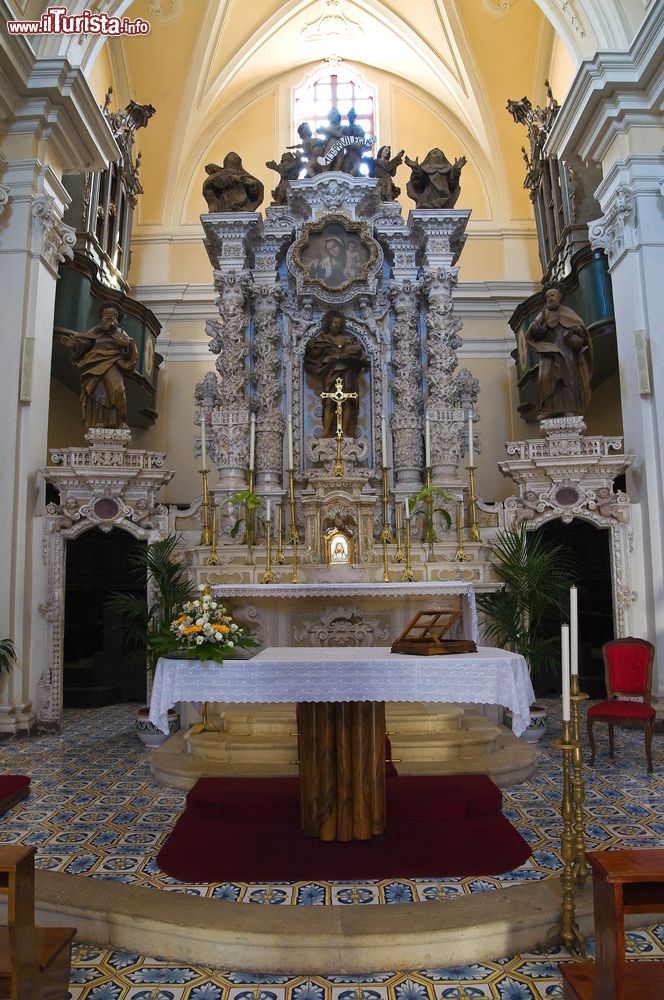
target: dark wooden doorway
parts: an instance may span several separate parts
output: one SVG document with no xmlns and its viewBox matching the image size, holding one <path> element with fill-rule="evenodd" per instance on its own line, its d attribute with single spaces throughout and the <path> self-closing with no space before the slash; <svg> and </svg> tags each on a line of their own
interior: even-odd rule
<svg viewBox="0 0 664 1000">
<path fill-rule="evenodd" d="M 145 594 L 145 585 L 138 585 L 130 556 L 146 543 L 117 528 L 106 534 L 95 528 L 67 542 L 63 693 L 64 707 L 94 707 L 134 700 L 144 702 L 146 695 L 145 655 L 127 649 L 124 643 L 119 615 L 107 607 L 107 598 L 112 591 L 120 591 Z"/>
<path fill-rule="evenodd" d="M 610 532 L 608 528 L 598 528 L 589 522 L 581 519 L 575 519 L 568 525 L 559 520 L 549 522 L 539 530 L 544 538 L 553 544 L 562 545 L 570 555 L 574 570 L 574 580 L 578 589 L 579 621 L 579 664 L 580 686 L 591 698 L 605 697 L 604 672 L 601 648 L 604 643 L 614 638 L 614 628 L 610 550 Z"/>
</svg>

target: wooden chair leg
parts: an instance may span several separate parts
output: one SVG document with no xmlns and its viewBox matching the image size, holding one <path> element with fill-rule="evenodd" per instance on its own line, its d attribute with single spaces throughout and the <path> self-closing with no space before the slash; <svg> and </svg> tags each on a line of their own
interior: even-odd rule
<svg viewBox="0 0 664 1000">
<path fill-rule="evenodd" d="M 593 731 L 594 720 L 588 716 L 587 721 L 587 725 L 588 737 L 591 751 L 590 764 L 591 766 L 594 765 L 595 759 L 596 750 L 594 738 Z"/>
<path fill-rule="evenodd" d="M 652 748 L 652 733 L 653 729 L 652 720 L 647 720 L 644 725 L 645 735 L 645 745 L 647 764 L 647 768 L 649 772 L 653 772 L 651 746 Z"/>
<path fill-rule="evenodd" d="M 609 756 L 612 760 L 614 757 L 614 726 L 611 724 L 608 725 L 609 743 Z"/>
</svg>

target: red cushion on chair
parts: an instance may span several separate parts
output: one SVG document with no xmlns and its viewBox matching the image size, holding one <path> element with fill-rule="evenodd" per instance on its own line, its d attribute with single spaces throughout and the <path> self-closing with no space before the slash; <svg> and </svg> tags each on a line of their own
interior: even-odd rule
<svg viewBox="0 0 664 1000">
<path fill-rule="evenodd" d="M 644 719 L 653 718 L 656 714 L 654 708 L 641 702 L 636 702 L 620 700 L 605 701 L 591 707 L 588 711 L 588 718 L 606 718 L 611 720 L 620 718 L 639 719 Z"/>
<path fill-rule="evenodd" d="M 627 694 L 639 694 L 645 691 L 647 681 L 648 663 L 650 655 L 650 649 L 647 643 L 639 643 L 617 642 L 608 644 L 605 651 L 609 667 L 611 691 Z"/>
</svg>

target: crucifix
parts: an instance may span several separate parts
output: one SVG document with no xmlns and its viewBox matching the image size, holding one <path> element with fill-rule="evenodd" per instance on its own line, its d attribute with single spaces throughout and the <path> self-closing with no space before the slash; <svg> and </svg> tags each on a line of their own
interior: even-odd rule
<svg viewBox="0 0 664 1000">
<path fill-rule="evenodd" d="M 335 402 L 336 408 L 336 456 L 333 468 L 333 476 L 338 477 L 345 477 L 346 473 L 343 466 L 342 457 L 343 421 L 343 405 L 346 400 L 359 398 L 357 392 L 344 393 L 343 388 L 343 381 L 341 377 L 337 377 L 334 392 L 322 392 L 320 395 L 322 399 L 329 399 Z"/>
</svg>

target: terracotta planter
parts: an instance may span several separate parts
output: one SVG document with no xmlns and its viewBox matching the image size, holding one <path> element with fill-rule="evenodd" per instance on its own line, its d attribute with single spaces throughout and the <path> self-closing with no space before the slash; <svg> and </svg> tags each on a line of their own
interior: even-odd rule
<svg viewBox="0 0 664 1000">
<path fill-rule="evenodd" d="M 160 745 L 181 727 L 178 713 L 173 709 L 168 710 L 168 726 L 169 730 L 168 735 L 164 733 L 150 722 L 148 717 L 149 713 L 149 708 L 145 706 L 136 710 L 135 717 L 136 733 L 141 741 L 149 748 L 154 748 Z"/>
</svg>

